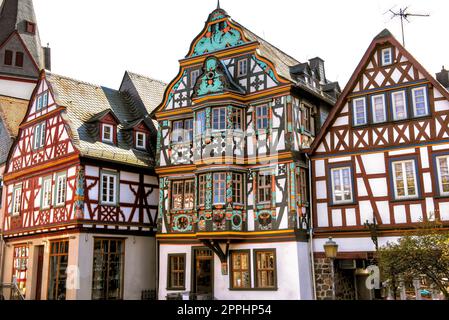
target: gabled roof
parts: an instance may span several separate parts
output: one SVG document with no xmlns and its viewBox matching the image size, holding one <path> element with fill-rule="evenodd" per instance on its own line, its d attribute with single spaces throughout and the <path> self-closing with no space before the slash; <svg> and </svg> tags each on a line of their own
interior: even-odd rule
<svg viewBox="0 0 449 320">
<path fill-rule="evenodd" d="M 153 164 L 153 160 L 148 153 L 133 149 L 133 137 L 128 131 L 124 130 L 123 124 L 131 122 L 140 117 L 140 115 L 132 105 L 132 101 L 127 94 L 110 88 L 103 87 L 66 77 L 47 72 L 43 72 L 47 81 L 54 96 L 56 104 L 66 108 L 65 116 L 66 120 L 70 127 L 74 143 L 82 156 L 139 166 L 148 166 Z M 118 118 L 119 122 L 118 127 L 117 146 L 104 143 L 98 140 L 98 127 L 95 123 L 91 123 L 92 119 L 100 117 L 112 112 Z"/>
<path fill-rule="evenodd" d="M 362 59 L 352 75 L 346 86 L 328 117 L 324 125 L 315 140 L 310 149 L 311 154 L 313 154 L 319 146 L 322 140 L 325 136 L 327 132 L 333 125 L 340 112 L 344 107 L 348 96 L 353 90 L 359 77 L 368 64 L 370 58 L 378 46 L 388 43 L 395 47 L 405 57 L 423 74 L 425 78 L 431 82 L 433 86 L 440 90 L 444 97 L 449 100 L 449 93 L 425 68 L 401 45 L 388 29 L 385 29 L 375 37 L 365 53 Z"/>
<path fill-rule="evenodd" d="M 32 0 L 3 0 L 0 10 L 0 46 L 10 37 L 13 32 L 17 31 L 31 55 L 40 69 L 44 69 L 45 67 L 44 54 L 38 29 Z M 36 24 L 36 30 L 35 34 L 26 33 L 26 21 Z"/>
<path fill-rule="evenodd" d="M 27 100 L 23 100 L 4 96 L 0 96 L 0 117 L 4 124 L 11 138 L 16 138 L 18 134 L 19 127 L 24 118 L 26 114 L 29 102 Z"/>
</svg>

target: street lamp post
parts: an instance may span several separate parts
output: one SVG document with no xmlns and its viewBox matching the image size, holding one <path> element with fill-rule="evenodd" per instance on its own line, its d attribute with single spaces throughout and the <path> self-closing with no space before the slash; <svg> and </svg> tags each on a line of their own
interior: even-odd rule
<svg viewBox="0 0 449 320">
<path fill-rule="evenodd" d="M 331 260 L 331 266 L 332 286 L 332 299 L 336 301 L 336 291 L 335 284 L 336 286 L 335 279 L 335 268 L 334 263 L 338 253 L 338 244 L 330 237 L 328 241 L 324 244 L 324 248 L 326 257 Z"/>
</svg>

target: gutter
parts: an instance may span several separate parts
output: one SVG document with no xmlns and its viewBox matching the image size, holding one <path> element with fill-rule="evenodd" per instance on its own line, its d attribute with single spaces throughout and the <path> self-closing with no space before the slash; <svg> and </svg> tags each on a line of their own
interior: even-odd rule
<svg viewBox="0 0 449 320">
<path fill-rule="evenodd" d="M 313 294 L 314 300 L 317 300 L 316 283 L 316 277 L 314 263 L 313 240 L 313 235 L 314 231 L 313 226 L 314 225 L 313 216 L 312 193 L 312 164 L 308 153 L 305 153 L 308 162 L 309 170 L 309 201 L 310 205 L 309 208 L 310 214 L 309 241 L 309 248 L 310 252 L 312 277 L 312 282 Z"/>
</svg>

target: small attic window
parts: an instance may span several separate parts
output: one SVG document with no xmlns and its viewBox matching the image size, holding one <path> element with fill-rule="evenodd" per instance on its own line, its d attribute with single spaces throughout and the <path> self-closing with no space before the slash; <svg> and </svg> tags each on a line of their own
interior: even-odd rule
<svg viewBox="0 0 449 320">
<path fill-rule="evenodd" d="M 13 51 L 9 50 L 5 50 L 4 62 L 4 66 L 5 65 L 11 66 L 13 62 Z"/>
<path fill-rule="evenodd" d="M 135 138 L 136 144 L 136 148 L 141 150 L 145 150 L 146 148 L 146 138 L 147 138 L 145 133 L 141 132 L 136 132 L 136 136 Z"/>
<path fill-rule="evenodd" d="M 28 21 L 26 23 L 26 32 L 34 35 L 36 32 L 36 24 L 32 22 Z"/>
<path fill-rule="evenodd" d="M 381 51 L 382 61 L 382 66 L 385 66 L 390 65 L 393 63 L 393 59 L 392 48 L 386 48 Z"/>
<path fill-rule="evenodd" d="M 22 52 L 16 52 L 16 55 L 15 66 L 18 67 L 22 68 L 24 63 L 24 53 Z"/>
<path fill-rule="evenodd" d="M 109 124 L 102 124 L 102 142 L 109 143 L 114 143 L 114 126 Z"/>
</svg>

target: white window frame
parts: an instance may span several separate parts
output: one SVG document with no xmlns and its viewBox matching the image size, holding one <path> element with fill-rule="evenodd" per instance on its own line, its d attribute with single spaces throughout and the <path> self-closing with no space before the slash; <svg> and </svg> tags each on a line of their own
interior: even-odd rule
<svg viewBox="0 0 449 320">
<path fill-rule="evenodd" d="M 237 77 L 242 77 L 247 75 L 248 73 L 248 60 L 249 59 L 246 58 L 238 60 L 237 65 Z"/>
<path fill-rule="evenodd" d="M 333 168 L 330 170 L 332 191 L 332 203 L 335 205 L 346 204 L 355 202 L 354 201 L 354 186 L 352 172 L 352 168 L 349 166 L 345 166 L 343 167 L 339 167 Z M 343 171 L 348 169 L 349 173 L 350 199 L 346 200 L 344 198 L 344 186 Z M 336 197 L 336 187 L 334 177 L 334 172 L 335 172 L 338 171 L 339 173 L 339 177 L 341 182 L 342 190 L 337 190 L 342 193 L 342 200 L 337 200 Z"/>
<path fill-rule="evenodd" d="M 21 209 L 22 205 L 22 185 L 18 185 L 20 186 L 15 186 L 13 190 L 12 200 L 11 211 L 11 215 L 14 216 L 19 216 L 20 214 Z"/>
<path fill-rule="evenodd" d="M 111 143 L 115 142 L 114 141 L 114 126 L 110 124 L 102 124 L 102 142 Z M 105 128 L 111 129 L 110 130 L 110 137 L 111 138 L 107 139 L 105 133 L 106 132 Z"/>
<path fill-rule="evenodd" d="M 418 87 L 411 90 L 412 94 L 412 98 L 414 117 L 416 117 L 416 118 L 428 116 L 430 112 L 429 108 L 428 97 L 427 88 L 424 86 L 421 87 Z M 416 101 L 415 92 L 421 90 L 423 91 L 424 101 L 426 109 L 426 114 L 424 115 L 417 115 L 417 105 Z"/>
<path fill-rule="evenodd" d="M 216 108 L 213 108 L 212 111 L 212 131 L 218 132 L 221 131 L 225 131 L 227 128 L 227 108 L 225 107 L 220 107 Z M 218 127 L 219 128 L 215 127 L 216 122 L 215 121 L 214 122 L 216 113 L 218 113 Z M 224 119 L 222 119 L 222 112 L 224 109 Z M 222 125 L 223 123 L 224 127 L 222 128 L 221 124 Z"/>
<path fill-rule="evenodd" d="M 218 172 L 213 174 L 213 204 L 216 205 L 225 205 L 226 203 L 226 186 L 227 174 L 222 172 Z M 218 201 L 216 201 L 215 193 L 217 188 L 216 189 L 216 184 L 219 184 L 217 183 L 223 184 L 223 188 L 219 188 L 222 193 L 218 195 Z M 215 179 L 218 175 L 220 179 Z M 221 179 L 222 176 L 224 176 L 224 179 Z"/>
<path fill-rule="evenodd" d="M 419 197 L 418 183 L 418 179 L 416 169 L 416 161 L 412 159 L 407 160 L 391 161 L 392 172 L 392 176 L 394 189 L 395 200 L 399 200 L 414 199 Z M 412 163 L 413 167 L 414 182 L 414 186 L 416 194 L 414 195 L 409 195 L 408 192 L 408 187 L 406 170 L 405 165 L 407 163 Z M 396 168 L 395 164 L 401 164 L 403 179 L 404 186 L 405 196 L 399 196 L 397 190 Z"/>
<path fill-rule="evenodd" d="M 44 92 L 43 96 L 42 94 L 43 100 L 42 104 L 43 108 L 49 107 L 48 106 L 48 91 Z"/>
<path fill-rule="evenodd" d="M 102 171 L 101 173 L 100 184 L 100 203 L 103 205 L 111 206 L 115 206 L 117 205 L 118 195 L 118 186 L 119 178 L 117 173 L 113 172 L 106 171 Z M 106 200 L 104 200 L 105 192 L 104 194 L 103 185 L 106 177 L 107 181 L 106 190 Z M 113 180 L 113 188 L 112 193 L 113 197 L 111 200 L 110 195 L 111 195 L 110 180 L 108 180 L 112 178 Z"/>
<path fill-rule="evenodd" d="M 54 205 L 57 207 L 63 206 L 66 204 L 67 196 L 67 173 L 63 172 L 65 173 L 60 173 L 56 174 L 55 182 L 55 186 L 54 191 L 55 189 L 54 196 Z"/>
<path fill-rule="evenodd" d="M 34 141 L 33 146 L 35 150 L 42 148 L 45 144 L 46 134 L 46 123 L 44 122 L 37 124 L 34 129 L 34 133 L 33 137 Z"/>
<path fill-rule="evenodd" d="M 236 204 L 242 205 L 244 204 L 243 193 L 244 184 L 243 179 L 243 174 L 239 173 L 232 173 L 233 188 L 233 203 Z M 238 186 L 238 194 L 236 191 L 236 186 Z M 234 200 L 238 200 L 238 199 L 241 201 L 238 201 L 234 202 Z"/>
<path fill-rule="evenodd" d="M 371 104 L 372 116 L 372 120 L 374 124 L 379 124 L 384 123 L 388 121 L 387 112 L 387 108 L 386 103 L 385 94 L 381 94 L 379 95 L 375 95 L 371 97 Z M 384 121 L 377 121 L 376 117 L 375 104 L 375 99 L 377 98 L 382 96 Z"/>
<path fill-rule="evenodd" d="M 405 89 L 401 91 L 397 91 L 392 93 L 391 95 L 392 111 L 393 115 L 393 119 L 394 121 L 398 121 L 408 119 L 407 101 L 407 97 Z M 403 99 L 404 106 L 405 116 L 404 118 L 398 118 L 397 115 L 395 96 L 397 95 L 402 95 Z"/>
<path fill-rule="evenodd" d="M 440 159 L 445 159 L 447 162 L 448 168 L 449 166 L 449 155 L 441 155 L 443 156 L 438 156 L 434 159 L 436 159 L 437 172 L 438 176 L 439 194 L 442 196 L 448 196 L 449 194 L 449 192 L 444 192 L 443 187 L 442 175 L 441 172 Z"/>
<path fill-rule="evenodd" d="M 146 134 L 143 132 L 136 132 L 136 138 L 135 136 L 136 142 L 136 148 L 139 149 L 145 150 L 146 148 Z M 139 144 L 139 138 L 142 142 L 142 144 Z"/>
<path fill-rule="evenodd" d="M 53 180 L 51 176 L 49 177 L 43 178 L 42 182 L 41 193 L 42 191 L 41 202 L 41 208 L 42 210 L 46 210 L 51 208 L 52 200 L 52 184 Z"/>
<path fill-rule="evenodd" d="M 353 120 L 354 126 L 360 126 L 367 125 L 368 121 L 367 112 L 367 107 L 366 98 L 364 97 L 362 98 L 358 98 L 353 100 L 353 112 L 354 122 Z M 362 123 L 357 123 L 357 102 L 360 102 L 358 101 L 363 101 L 364 115 L 364 122 Z"/>
<path fill-rule="evenodd" d="M 386 48 L 382 49 L 381 53 L 382 65 L 383 66 L 387 66 L 393 64 L 393 51 L 391 47 L 390 48 Z M 389 53 L 390 61 L 386 61 L 386 55 L 387 51 Z"/>
</svg>

